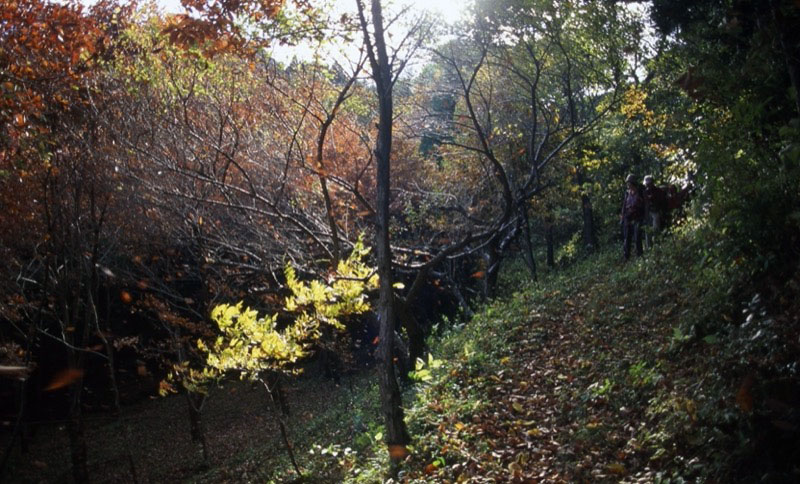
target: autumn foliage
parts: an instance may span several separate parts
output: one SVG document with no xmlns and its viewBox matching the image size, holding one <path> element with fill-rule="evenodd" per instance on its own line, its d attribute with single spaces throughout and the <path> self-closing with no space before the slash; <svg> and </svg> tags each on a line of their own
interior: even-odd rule
<svg viewBox="0 0 800 484">
<path fill-rule="evenodd" d="M 0 168 L 8 169 L 49 149 L 46 138 L 57 126 L 60 117 L 87 102 L 98 66 L 112 54 L 114 38 L 122 27 L 122 22 L 130 13 L 132 6 L 122 7 L 113 2 L 101 1 L 87 11 L 79 2 L 54 3 L 42 0 L 13 0 L 0 4 L 0 37 L 2 44 L 0 51 L 0 123 L 3 127 L 0 136 L 4 146 L 0 152 Z"/>
</svg>

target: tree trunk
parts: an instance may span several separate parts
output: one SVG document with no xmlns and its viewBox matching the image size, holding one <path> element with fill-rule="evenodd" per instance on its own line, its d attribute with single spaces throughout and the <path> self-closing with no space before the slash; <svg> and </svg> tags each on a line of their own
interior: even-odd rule
<svg viewBox="0 0 800 484">
<path fill-rule="evenodd" d="M 106 353 L 108 360 L 108 369 L 111 389 L 113 394 L 114 414 L 117 424 L 121 426 L 125 437 L 125 450 L 126 458 L 131 475 L 131 481 L 135 484 L 139 482 L 136 467 L 135 460 L 132 452 L 133 446 L 133 440 L 130 425 L 123 419 L 119 393 L 119 389 L 115 373 L 115 368 L 112 348 L 105 337 L 102 337 L 106 348 Z"/>
<path fill-rule="evenodd" d="M 386 437 L 393 463 L 393 473 L 400 454 L 391 450 L 396 446 L 404 447 L 411 441 L 405 425 L 401 395 L 395 372 L 393 357 L 394 339 L 396 319 L 396 303 L 393 292 L 392 261 L 389 232 L 390 214 L 390 163 L 392 139 L 393 105 L 393 87 L 391 65 L 386 49 L 381 5 L 379 0 L 371 0 L 371 8 L 373 32 L 370 34 L 365 18 L 363 4 L 358 1 L 359 15 L 366 42 L 379 102 L 379 113 L 378 132 L 375 151 L 377 168 L 376 185 L 376 253 L 380 283 L 377 313 L 380 325 L 379 336 L 379 380 L 382 412 L 385 419 Z"/>
<path fill-rule="evenodd" d="M 203 468 L 208 468 L 210 464 L 210 455 L 205 434 L 205 429 L 202 417 L 202 412 L 207 396 L 206 394 L 198 393 L 187 391 L 185 394 L 189 416 L 190 424 L 190 432 L 192 440 L 199 448 L 199 452 L 202 458 Z"/>
<path fill-rule="evenodd" d="M 386 442 L 390 450 L 395 446 L 405 447 L 410 441 L 410 437 L 405 426 L 401 395 L 395 370 L 394 357 L 394 324 L 387 322 L 393 318 L 392 309 L 387 305 L 381 305 L 379 309 L 378 317 L 380 322 L 378 357 L 379 361 L 379 384 L 381 396 L 381 408 L 384 416 L 386 429 Z"/>
<path fill-rule="evenodd" d="M 588 194 L 582 194 L 583 224 L 583 230 L 582 235 L 585 247 L 590 254 L 598 248 L 598 240 L 597 240 L 592 207 L 591 200 Z"/>
<path fill-rule="evenodd" d="M 425 331 L 411 310 L 408 304 L 397 301 L 398 316 L 408 335 L 408 359 L 413 366 L 417 359 L 423 357 L 425 348 Z"/>
<path fill-rule="evenodd" d="M 484 277 L 483 292 L 483 296 L 485 300 L 491 299 L 495 296 L 501 262 L 501 258 L 496 242 L 490 242 L 484 255 L 484 259 L 486 267 Z"/>
<path fill-rule="evenodd" d="M 276 395 L 276 388 L 271 388 L 266 380 L 260 380 L 266 390 L 270 402 L 272 407 L 272 412 L 279 427 L 279 430 L 290 460 L 294 469 L 298 475 L 298 477 L 302 476 L 302 472 L 296 460 L 292 445 L 289 439 L 288 432 L 284 419 L 284 410 Z"/>
<path fill-rule="evenodd" d="M 520 210 L 523 220 L 523 229 L 524 247 L 523 252 L 525 261 L 531 274 L 533 281 L 537 281 L 537 269 L 533 251 L 533 246 L 530 228 L 530 220 L 526 206 L 522 206 Z"/>
<path fill-rule="evenodd" d="M 582 229 L 582 237 L 584 246 L 590 254 L 598 247 L 598 242 L 595 229 L 594 222 L 593 212 L 590 195 L 582 188 L 585 181 L 585 176 L 582 170 L 578 168 L 575 181 L 581 193 L 582 213 L 583 224 Z"/>
<path fill-rule="evenodd" d="M 76 370 L 80 376 L 71 384 L 69 394 L 69 405 L 67 429 L 70 445 L 73 478 L 77 484 L 89 483 L 89 476 L 87 462 L 88 448 L 85 433 L 85 424 L 82 413 L 83 372 L 85 367 L 85 354 L 68 347 L 68 368 Z M 76 347 L 81 348 L 86 346 L 89 333 L 92 327 L 88 320 L 90 316 L 88 309 L 84 308 L 87 312 L 83 318 L 80 332 L 71 343 Z M 80 306 L 78 298 L 81 290 L 77 289 L 72 303 L 69 307 L 74 313 L 64 321 L 78 321 L 77 314 Z M 92 303 L 91 299 L 87 303 Z"/>
<path fill-rule="evenodd" d="M 96 290 L 99 286 L 96 275 L 92 277 L 92 285 L 87 292 L 88 307 L 92 309 L 90 316 L 92 319 L 98 335 L 103 343 L 107 360 L 108 376 L 113 398 L 114 415 L 117 423 L 122 429 L 125 440 L 125 450 L 126 458 L 131 475 L 131 480 L 134 484 L 139 483 L 133 451 L 133 440 L 130 425 L 123 419 L 120 399 L 119 386 L 117 381 L 114 354 L 114 349 L 103 331 L 100 327 L 99 320 L 96 311 L 94 292 L 100 292 Z M 106 304 L 106 313 L 105 318 L 107 322 L 111 320 L 109 312 L 111 306 L 110 297 L 107 297 Z M 97 272 L 93 270 L 93 275 Z"/>
<path fill-rule="evenodd" d="M 67 429 L 70 445 L 70 452 L 73 478 L 76 484 L 83 484 L 89 482 L 89 478 L 87 462 L 87 456 L 88 452 L 81 406 L 82 378 L 72 384 L 70 392 L 70 403 L 69 416 L 67 424 Z"/>
<path fill-rule="evenodd" d="M 549 215 L 545 221 L 545 228 L 546 248 L 547 256 L 546 260 L 548 267 L 552 268 L 555 267 L 554 252 L 554 224 L 552 219 Z"/>
</svg>

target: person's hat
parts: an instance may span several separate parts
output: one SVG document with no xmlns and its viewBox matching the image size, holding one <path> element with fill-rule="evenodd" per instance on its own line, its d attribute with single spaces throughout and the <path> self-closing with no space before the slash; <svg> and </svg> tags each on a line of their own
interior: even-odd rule
<svg viewBox="0 0 800 484">
<path fill-rule="evenodd" d="M 644 184 L 648 186 L 653 184 L 653 177 L 650 175 L 648 175 L 644 177 Z"/>
<path fill-rule="evenodd" d="M 626 183 L 635 183 L 636 181 L 636 179 L 634 175 L 632 174 L 628 174 L 625 180 Z"/>
</svg>

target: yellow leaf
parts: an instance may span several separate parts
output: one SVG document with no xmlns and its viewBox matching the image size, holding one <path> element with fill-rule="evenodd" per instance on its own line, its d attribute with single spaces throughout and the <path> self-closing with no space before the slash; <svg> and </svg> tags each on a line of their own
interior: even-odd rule
<svg viewBox="0 0 800 484">
<path fill-rule="evenodd" d="M 624 466 L 620 463 L 612 463 L 607 466 L 607 470 L 611 473 L 617 475 L 625 475 L 627 472 Z"/>
<path fill-rule="evenodd" d="M 527 431 L 526 434 L 527 435 L 530 437 L 537 437 L 541 436 L 542 433 L 540 429 L 536 428 L 535 428 Z"/>
<path fill-rule="evenodd" d="M 524 412 L 524 408 L 523 407 L 520 403 L 516 402 L 515 401 L 512 405 L 512 407 L 515 411 L 519 413 L 523 413 Z"/>
</svg>

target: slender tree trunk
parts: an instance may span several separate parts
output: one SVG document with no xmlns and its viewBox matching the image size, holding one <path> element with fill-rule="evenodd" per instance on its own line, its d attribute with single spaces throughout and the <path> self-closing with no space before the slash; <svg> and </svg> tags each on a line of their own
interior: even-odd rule
<svg viewBox="0 0 800 484">
<path fill-rule="evenodd" d="M 513 226 L 505 233 L 501 239 L 495 239 L 488 244 L 486 254 L 487 267 L 485 277 L 485 295 L 490 298 L 495 296 L 502 262 L 509 247 L 519 234 L 519 230 L 523 224 L 523 218 L 517 218 Z"/>
<path fill-rule="evenodd" d="M 491 242 L 488 246 L 486 251 L 484 254 L 484 259 L 486 267 L 484 277 L 483 292 L 483 296 L 485 300 L 491 299 L 495 296 L 501 262 L 501 258 L 496 242 Z"/>
<path fill-rule="evenodd" d="M 276 388 L 271 388 L 266 380 L 261 380 L 262 383 L 267 393 L 276 422 L 279 426 L 279 430 L 290 460 L 298 476 L 302 476 L 302 472 L 298 464 L 288 435 L 288 431 L 284 419 L 284 411 L 276 395 Z"/>
<path fill-rule="evenodd" d="M 471 319 L 474 315 L 469 303 L 462 290 L 461 282 L 463 279 L 459 266 L 463 263 L 463 259 L 458 261 L 449 261 L 448 267 L 445 275 L 448 285 L 451 289 L 451 293 L 458 302 L 466 319 Z"/>
<path fill-rule="evenodd" d="M 590 195 L 582 187 L 585 182 L 585 176 L 583 171 L 579 168 L 577 171 L 575 181 L 581 191 L 582 215 L 583 222 L 582 231 L 582 237 L 584 246 L 590 254 L 598 247 L 598 242 L 594 223 L 593 210 Z"/>
<path fill-rule="evenodd" d="M 377 168 L 376 186 L 376 252 L 379 281 L 379 300 L 377 312 L 380 325 L 378 350 L 381 405 L 386 427 L 386 437 L 393 463 L 393 474 L 401 453 L 391 451 L 398 446 L 404 448 L 411 441 L 405 425 L 401 394 L 395 372 L 393 357 L 394 337 L 396 322 L 396 303 L 393 292 L 392 261 L 389 232 L 390 214 L 390 162 L 392 142 L 393 102 L 393 87 L 391 65 L 386 49 L 381 5 L 379 0 L 371 0 L 371 10 L 373 31 L 370 35 L 361 1 L 357 3 L 362 29 L 364 34 L 378 96 L 379 106 L 378 134 L 375 151 Z"/>
<path fill-rule="evenodd" d="M 210 454 L 205 433 L 204 423 L 202 417 L 202 410 L 207 398 L 207 394 L 198 393 L 187 391 L 185 394 L 189 416 L 190 426 L 190 432 L 192 440 L 199 448 L 204 468 L 208 468 L 210 464 Z"/>
<path fill-rule="evenodd" d="M 131 427 L 123 418 L 118 385 L 115 373 L 115 365 L 113 355 L 113 350 L 104 336 L 103 340 L 106 347 L 106 353 L 108 360 L 108 370 L 111 388 L 113 396 L 114 414 L 115 418 L 123 431 L 125 440 L 125 450 L 126 458 L 131 475 L 131 481 L 135 484 L 139 482 L 135 461 L 132 451 L 133 441 Z"/>
<path fill-rule="evenodd" d="M 87 293 L 88 306 L 91 310 L 90 318 L 92 317 L 98 335 L 102 340 L 107 360 L 109 381 L 112 393 L 113 400 L 114 416 L 118 424 L 122 429 L 125 441 L 125 450 L 126 458 L 131 475 L 131 481 L 135 484 L 139 482 L 135 461 L 133 454 L 133 444 L 132 432 L 130 426 L 123 418 L 119 389 L 116 374 L 114 353 L 114 349 L 102 330 L 101 330 L 92 292 L 96 290 L 98 286 L 96 274 L 93 277 L 91 288 Z M 110 309 L 110 300 L 106 300 L 106 307 Z M 106 320 L 109 321 L 110 315 L 106 313 Z"/>
<path fill-rule="evenodd" d="M 523 206 L 520 210 L 523 220 L 523 230 L 524 244 L 525 246 L 523 250 L 524 254 L 524 259 L 534 281 L 537 281 L 537 269 L 533 251 L 533 246 L 530 228 L 530 219 L 528 214 L 527 207 Z"/>
<path fill-rule="evenodd" d="M 73 478 L 77 484 L 89 483 L 88 462 L 88 447 L 85 435 L 85 424 L 82 412 L 83 373 L 85 366 L 85 355 L 81 352 L 68 348 L 68 367 L 78 371 L 81 375 L 70 385 L 68 419 L 67 428 L 70 446 Z M 72 343 L 75 347 L 81 348 L 85 347 L 91 327 L 89 323 L 88 314 L 84 316 L 82 328 L 74 332 L 81 332 Z M 79 295 L 81 291 L 78 287 L 72 302 L 73 314 L 64 321 L 78 321 Z"/>
<path fill-rule="evenodd" d="M 583 230 L 582 234 L 586 250 L 591 253 L 598 248 L 598 240 L 596 236 L 596 232 L 594 223 L 593 210 L 590 198 L 588 194 L 582 194 L 583 224 Z"/>
<path fill-rule="evenodd" d="M 70 402 L 69 416 L 67 424 L 67 429 L 70 445 L 70 450 L 73 478 L 76 484 L 83 484 L 89 482 L 89 476 L 87 462 L 88 449 L 85 434 L 84 422 L 82 414 L 81 403 L 81 396 L 83 384 L 83 379 L 79 378 L 71 387 L 69 396 Z"/>
<path fill-rule="evenodd" d="M 399 318 L 408 335 L 408 359 L 413 365 L 416 360 L 423 357 L 425 348 L 425 331 L 407 304 L 398 301 L 397 306 L 399 314 Z"/>
<path fill-rule="evenodd" d="M 381 408 L 384 416 L 386 428 L 386 442 L 390 449 L 394 446 L 400 446 L 404 447 L 411 441 L 405 425 L 401 394 L 395 370 L 394 357 L 394 324 L 385 322 L 394 317 L 391 306 L 380 305 L 378 315 L 380 322 L 378 357 L 379 361 L 379 384 L 381 396 Z"/>
<path fill-rule="evenodd" d="M 327 175 L 324 160 L 324 150 L 327 133 L 334 120 L 339 107 L 344 103 L 348 96 L 348 93 L 355 82 L 363 64 L 360 64 L 354 74 L 340 91 L 332 109 L 321 124 L 317 142 L 317 148 L 316 157 L 318 172 L 318 176 L 325 205 L 327 219 L 333 247 L 332 250 L 333 258 L 330 265 L 335 269 L 342 255 L 342 251 L 334 211 L 331 193 L 327 185 Z"/>
<path fill-rule="evenodd" d="M 549 215 L 545 220 L 545 227 L 546 249 L 547 254 L 546 259 L 547 265 L 551 268 L 555 267 L 554 252 L 554 224 L 552 219 Z"/>
</svg>

